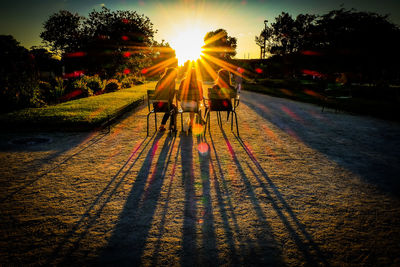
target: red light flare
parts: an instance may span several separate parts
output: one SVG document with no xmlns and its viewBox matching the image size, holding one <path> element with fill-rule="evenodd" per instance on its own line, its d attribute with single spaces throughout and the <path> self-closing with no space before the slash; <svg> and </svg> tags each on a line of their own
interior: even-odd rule
<svg viewBox="0 0 400 267">
<path fill-rule="evenodd" d="M 68 58 L 78 57 L 82 57 L 87 55 L 87 53 L 82 51 L 80 51 L 76 52 L 68 53 L 64 56 Z"/>
<path fill-rule="evenodd" d="M 70 100 L 71 99 L 81 94 L 82 94 L 82 90 L 78 89 L 76 90 L 71 92 L 61 97 L 59 100 L 63 102 L 64 101 Z"/>
<path fill-rule="evenodd" d="M 198 147 L 198 152 L 203 156 L 207 155 L 209 151 L 209 147 L 207 143 L 203 142 L 199 144 Z"/>
<path fill-rule="evenodd" d="M 127 19 L 126 19 L 122 19 L 122 22 L 125 24 L 127 24 L 131 21 Z"/>
<path fill-rule="evenodd" d="M 82 76 L 84 73 L 85 72 L 81 70 L 79 71 L 75 71 L 71 73 L 68 73 L 64 74 L 63 78 L 74 78 Z"/>
<path fill-rule="evenodd" d="M 314 91 L 309 89 L 305 89 L 304 92 L 305 93 L 309 95 L 319 99 L 323 99 L 323 96 L 320 94 Z"/>
<path fill-rule="evenodd" d="M 263 73 L 263 70 L 259 68 L 257 68 L 256 67 L 255 72 L 259 74 Z"/>
<path fill-rule="evenodd" d="M 125 35 L 121 36 L 121 39 L 124 41 L 128 41 L 129 39 L 129 37 Z"/>
<path fill-rule="evenodd" d="M 148 71 L 148 69 L 146 68 L 142 69 L 141 72 L 142 74 L 146 74 Z"/>
<path fill-rule="evenodd" d="M 321 56 L 322 54 L 322 53 L 314 51 L 308 50 L 304 50 L 306 51 L 302 51 L 301 54 L 309 56 Z"/>
<path fill-rule="evenodd" d="M 129 74 L 131 71 L 128 69 L 126 69 L 122 72 L 125 74 Z"/>
<path fill-rule="evenodd" d="M 125 52 L 122 54 L 124 55 L 122 56 L 127 58 L 131 56 L 131 53 L 129 52 Z"/>
<path fill-rule="evenodd" d="M 320 77 L 324 77 L 325 75 L 316 71 L 311 70 L 303 69 L 302 72 L 304 74 L 312 76 Z"/>
</svg>

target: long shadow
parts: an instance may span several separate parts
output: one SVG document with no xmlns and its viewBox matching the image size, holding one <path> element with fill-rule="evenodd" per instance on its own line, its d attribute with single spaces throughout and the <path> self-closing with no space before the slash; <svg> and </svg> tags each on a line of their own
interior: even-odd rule
<svg viewBox="0 0 400 267">
<path fill-rule="evenodd" d="M 193 145 L 193 140 L 192 136 L 186 136 L 181 133 L 180 144 L 181 150 L 182 180 L 184 185 L 185 195 L 184 211 L 183 232 L 181 262 L 182 266 L 199 266 L 199 252 L 196 243 L 196 226 L 198 222 L 197 213 L 197 204 L 194 180 L 195 180 L 193 167 L 193 155 L 192 151 Z"/>
<path fill-rule="evenodd" d="M 168 136 L 165 141 L 159 155 L 152 175 L 149 177 L 152 163 L 159 146 L 160 134 L 158 134 L 153 143 L 152 147 L 148 153 L 136 178 L 120 216 L 107 246 L 102 253 L 99 259 L 99 264 L 104 265 L 109 264 L 121 266 L 122 265 L 137 266 L 142 265 L 141 259 L 154 215 L 168 166 L 171 155 L 175 137 Z"/>
<path fill-rule="evenodd" d="M 200 221 L 203 237 L 202 244 L 204 249 L 201 261 L 202 265 L 210 266 L 215 265 L 220 265 L 218 257 L 216 242 L 216 236 L 214 222 L 214 214 L 213 210 L 210 186 L 210 157 L 209 153 L 204 153 L 198 152 L 200 166 L 200 174 L 202 190 L 202 196 L 201 200 L 202 210 Z M 201 137 L 198 137 L 197 144 L 201 143 Z"/>
<path fill-rule="evenodd" d="M 278 188 L 268 176 L 252 152 L 250 151 L 241 138 L 235 135 L 236 138 L 249 157 L 252 163 L 265 180 L 262 181 L 254 169 L 253 169 L 248 162 L 247 165 L 256 179 L 263 191 L 271 202 L 274 209 L 283 223 L 299 249 L 303 254 L 308 265 L 320 265 L 329 266 L 325 256 L 317 244 L 313 240 L 310 234 L 306 231 L 305 227 L 298 219 L 293 211 L 280 192 Z M 293 221 L 295 227 L 291 226 L 289 219 Z M 224 132 L 223 134 L 225 139 L 228 143 L 229 142 Z M 284 210 L 289 216 L 285 216 Z M 269 185 L 269 190 L 267 186 L 264 181 Z M 301 236 L 297 233 L 297 232 L 301 232 Z M 275 197 L 273 197 L 272 192 L 274 193 Z"/>
<path fill-rule="evenodd" d="M 162 244 L 161 239 L 165 231 L 166 216 L 167 216 L 169 205 L 169 200 L 170 200 L 173 183 L 175 177 L 177 164 L 178 164 L 178 158 L 180 151 L 181 147 L 179 145 L 175 154 L 175 156 L 169 180 L 167 195 L 166 200 L 164 206 L 162 210 L 162 213 L 159 225 L 159 230 L 157 236 L 157 241 L 155 242 L 153 255 L 152 256 L 152 262 L 151 266 L 157 266 L 160 251 L 161 247 Z"/>
<path fill-rule="evenodd" d="M 136 146 L 129 157 L 115 175 L 111 179 L 101 192 L 98 194 L 93 202 L 86 210 L 79 220 L 58 244 L 49 258 L 48 264 L 53 264 L 64 247 L 74 239 L 73 245 L 71 246 L 66 254 L 69 255 L 78 248 L 80 242 L 87 233 L 90 228 L 100 216 L 103 210 L 115 193 L 145 150 L 154 136 L 148 139 L 145 144 L 146 138 Z M 108 191 L 107 197 L 99 207 L 98 205 Z M 141 151 L 137 155 L 138 150 L 143 146 Z M 136 159 L 132 160 L 137 153 Z M 111 188 L 113 189 L 109 192 L 108 192 Z M 92 212 L 96 210 L 94 214 Z M 112 188 L 113 183 L 114 187 Z"/>
<path fill-rule="evenodd" d="M 18 193 L 28 187 L 41 179 L 51 172 L 59 168 L 64 164 L 90 147 L 97 143 L 107 135 L 107 134 L 102 133 L 98 135 L 91 139 L 83 145 L 83 147 L 76 152 L 71 155 L 70 155 L 59 163 L 56 164 L 49 169 L 44 171 L 43 173 L 28 181 L 17 189 L 0 199 L 0 203 L 2 203 L 7 200 L 11 198 Z M 47 162 L 53 159 L 68 150 L 62 150 L 47 157 L 40 160 L 40 161 L 45 162 Z"/>
<path fill-rule="evenodd" d="M 241 99 L 242 103 L 246 105 L 266 120 L 272 123 L 278 128 L 312 148 L 319 151 L 338 164 L 359 175 L 367 182 L 377 185 L 382 189 L 398 196 L 400 192 L 400 183 L 397 178 L 400 171 L 400 143 L 398 137 L 400 133 L 400 128 L 398 124 L 360 117 L 359 122 L 355 125 L 353 120 L 349 121 L 343 119 L 343 115 L 328 116 L 313 107 L 307 108 L 295 102 L 272 98 L 266 107 L 266 96 L 255 97 L 252 93 L 246 92 Z M 358 159 L 362 158 L 362 164 Z"/>
<path fill-rule="evenodd" d="M 221 216 L 223 223 L 224 232 L 226 237 L 229 249 L 229 264 L 235 266 L 241 265 L 241 260 L 238 254 L 245 251 L 245 245 L 243 244 L 243 240 L 239 240 L 239 244 L 240 250 L 238 252 L 235 246 L 234 235 L 234 231 L 237 235 L 239 239 L 240 235 L 240 230 L 233 206 L 232 201 L 230 194 L 221 164 L 219 158 L 218 154 L 215 147 L 211 132 L 209 133 L 212 146 L 214 152 L 215 160 L 212 159 L 211 152 L 209 148 L 209 164 L 211 168 L 213 175 L 213 184 L 216 191 L 217 200 Z M 222 182 L 222 187 L 220 184 L 219 180 L 217 176 L 217 172 L 216 167 L 213 165 L 216 164 L 218 168 L 219 175 Z M 229 218 L 231 218 L 233 222 L 233 227 L 230 226 Z M 226 202 L 225 204 L 224 195 L 226 196 Z M 208 143 L 205 137 L 205 143 L 209 144 Z M 242 260 L 242 264 L 244 263 Z"/>
<path fill-rule="evenodd" d="M 256 240 L 257 238 L 256 244 L 251 240 L 247 240 L 247 248 L 243 247 L 243 242 L 241 242 L 241 251 L 239 252 L 242 259 L 242 264 L 254 266 L 279 266 L 284 264 L 281 258 L 281 253 L 277 242 L 274 238 L 272 228 L 268 222 L 267 218 L 253 189 L 251 183 L 233 149 L 228 140 L 223 128 L 220 127 L 224 139 L 228 147 L 227 148 L 244 184 L 247 196 L 249 196 L 251 202 L 256 213 L 257 219 L 259 223 L 259 228 L 263 230 L 261 235 L 257 234 Z M 220 169 L 220 173 L 223 173 L 221 165 L 218 158 L 218 154 L 215 148 L 211 133 L 210 134 L 211 141 L 216 158 L 216 162 Z M 238 232 L 240 232 L 236 218 L 234 221 L 234 225 Z M 230 231 L 227 228 L 226 231 Z"/>
</svg>

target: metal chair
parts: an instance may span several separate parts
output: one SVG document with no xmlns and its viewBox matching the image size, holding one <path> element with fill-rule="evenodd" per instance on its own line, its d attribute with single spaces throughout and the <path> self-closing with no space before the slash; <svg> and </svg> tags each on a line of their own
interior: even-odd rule
<svg viewBox="0 0 400 267">
<path fill-rule="evenodd" d="M 178 97 L 179 90 L 176 90 L 176 105 L 178 108 L 178 114 L 182 115 L 181 116 L 181 130 L 183 133 L 183 113 L 187 113 L 194 112 L 197 117 L 197 119 L 196 117 L 198 124 L 202 119 L 203 121 L 202 115 L 202 111 L 203 103 L 200 101 L 189 100 L 189 101 L 182 100 L 178 100 Z M 191 107 L 185 106 L 187 105 L 181 105 L 186 102 L 194 102 L 195 104 L 195 106 Z M 180 105 L 178 105 L 178 101 L 179 101 Z"/>
<path fill-rule="evenodd" d="M 169 111 L 170 109 L 170 105 L 169 100 L 166 100 L 154 99 L 155 94 L 155 90 L 147 90 L 148 109 L 149 111 L 147 115 L 147 137 L 149 134 L 149 118 L 151 114 L 154 114 L 155 120 L 155 131 L 157 131 L 157 113 L 164 113 Z"/>
<path fill-rule="evenodd" d="M 231 131 L 233 131 L 233 120 L 235 116 L 235 118 L 237 133 L 239 137 L 239 131 L 237 115 L 236 110 L 240 102 L 240 97 L 234 89 L 228 90 L 230 91 L 213 88 L 208 88 L 208 98 L 204 102 L 206 109 L 205 113 L 206 121 L 204 134 L 206 134 L 207 123 L 210 132 L 210 112 L 217 111 L 217 119 L 218 123 L 222 128 L 222 120 L 220 112 L 224 111 L 228 112 L 227 119 L 229 119 L 229 114 L 232 113 L 231 120 Z"/>
</svg>

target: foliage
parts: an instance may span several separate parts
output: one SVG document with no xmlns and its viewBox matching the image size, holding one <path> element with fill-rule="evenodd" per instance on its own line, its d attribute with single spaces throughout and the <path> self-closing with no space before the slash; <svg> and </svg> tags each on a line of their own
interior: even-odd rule
<svg viewBox="0 0 400 267">
<path fill-rule="evenodd" d="M 93 127 L 113 116 L 117 115 L 120 110 L 125 107 L 144 97 L 147 89 L 147 85 L 142 85 L 112 93 L 99 95 L 94 97 L 77 99 L 56 105 L 33 109 L 29 108 L 0 116 L 0 123 L 16 124 L 25 127 L 28 125 L 34 125 L 53 126 L 59 129 L 63 127 L 67 129 L 72 129 L 75 127 Z M 151 85 L 154 87 L 155 83 Z"/>
<path fill-rule="evenodd" d="M 66 85 L 64 84 L 64 80 L 60 77 L 56 77 L 55 80 L 55 84 L 51 91 L 52 96 L 55 101 L 58 102 L 64 94 L 65 93 Z"/>
<path fill-rule="evenodd" d="M 55 57 L 57 56 L 46 49 L 34 46 L 30 48 L 30 54 L 33 56 L 36 68 L 39 73 L 39 77 L 40 75 L 42 80 L 44 78 L 48 78 L 50 77 L 45 77 L 45 73 L 53 73 L 53 75 L 61 75 L 61 61 Z"/>
<path fill-rule="evenodd" d="M 205 43 L 204 48 L 205 49 L 204 53 L 218 58 L 227 60 L 232 58 L 236 55 L 237 39 L 228 35 L 227 31 L 223 29 L 218 29 L 215 31 L 208 32 L 204 38 Z"/>
<path fill-rule="evenodd" d="M 76 79 L 72 84 L 72 85 L 75 90 L 80 92 L 79 95 L 81 97 L 85 97 L 92 96 L 93 94 L 93 90 L 88 87 L 86 79 L 83 76 L 82 78 Z"/>
<path fill-rule="evenodd" d="M 104 85 L 102 80 L 101 79 L 98 75 L 93 75 L 95 76 L 85 76 L 81 78 L 84 82 L 85 81 L 88 88 L 94 92 L 92 93 L 97 93 L 103 90 L 104 89 Z"/>
<path fill-rule="evenodd" d="M 62 52 L 65 64 L 67 65 L 67 71 L 72 72 L 75 70 L 84 70 L 88 74 L 98 74 L 104 78 L 114 77 L 115 73 L 128 68 L 135 72 L 139 71 L 144 67 L 149 65 L 152 50 L 150 48 L 153 43 L 153 38 L 156 31 L 148 17 L 141 15 L 134 11 L 112 11 L 104 6 L 100 11 L 93 10 L 86 18 L 80 16 L 64 10 L 52 15 L 44 24 L 44 30 L 41 34 L 42 39 L 54 50 Z"/>
<path fill-rule="evenodd" d="M 117 79 L 109 79 L 111 80 L 107 80 L 104 91 L 107 93 L 112 92 L 114 92 L 120 89 L 120 85 Z"/>
<path fill-rule="evenodd" d="M 84 18 L 76 13 L 74 14 L 66 10 L 60 10 L 60 11 L 50 16 L 47 21 L 43 25 L 44 31 L 40 35 L 44 42 L 55 52 L 59 54 L 75 51 L 79 50 L 82 46 L 85 41 L 85 37 L 84 30 L 83 26 Z"/>
<path fill-rule="evenodd" d="M 30 106 L 36 106 L 41 104 L 40 99 L 40 93 L 38 83 L 37 72 L 35 68 L 34 61 L 28 50 L 21 46 L 19 44 L 12 36 L 0 35 L 0 111 L 7 111 Z"/>
<path fill-rule="evenodd" d="M 377 83 L 383 80 L 394 80 L 400 74 L 397 66 L 400 59 L 400 31 L 399 27 L 389 22 L 388 17 L 373 13 L 351 10 L 339 9 L 320 16 L 301 14 L 294 19 L 289 14 L 284 12 L 277 17 L 273 23 L 256 38 L 256 43 L 262 48 L 265 39 L 267 50 L 270 54 L 284 56 L 280 63 L 286 67 L 285 71 L 291 75 L 295 73 L 299 74 L 305 69 L 312 69 L 330 75 L 343 72 L 356 73 L 360 76 L 358 80 Z"/>
</svg>

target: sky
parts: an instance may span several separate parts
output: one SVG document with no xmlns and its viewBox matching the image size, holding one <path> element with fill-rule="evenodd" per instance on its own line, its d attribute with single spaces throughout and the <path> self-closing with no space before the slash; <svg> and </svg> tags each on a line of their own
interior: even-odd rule
<svg viewBox="0 0 400 267">
<path fill-rule="evenodd" d="M 400 0 L 213 0 L 90 0 L 0 0 L 0 34 L 11 35 L 24 46 L 28 48 L 34 45 L 41 45 L 39 34 L 43 31 L 43 23 L 53 14 L 63 9 L 78 13 L 84 17 L 91 11 L 105 6 L 113 10 L 133 10 L 148 17 L 158 31 L 154 38 L 158 41 L 164 40 L 172 45 L 175 38 L 182 32 L 194 29 L 201 34 L 221 28 L 227 30 L 229 36 L 237 37 L 237 53 L 236 58 L 259 58 L 260 52 L 259 48 L 255 43 L 255 36 L 259 35 L 264 27 L 264 19 L 271 23 L 282 12 L 287 12 L 294 17 L 301 13 L 306 14 L 324 14 L 334 9 L 338 9 L 342 7 L 349 9 L 354 8 L 360 11 L 367 11 L 390 15 L 388 20 L 400 26 Z"/>
</svg>

